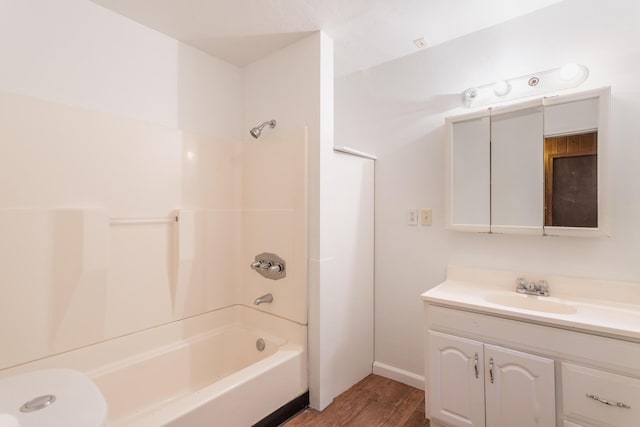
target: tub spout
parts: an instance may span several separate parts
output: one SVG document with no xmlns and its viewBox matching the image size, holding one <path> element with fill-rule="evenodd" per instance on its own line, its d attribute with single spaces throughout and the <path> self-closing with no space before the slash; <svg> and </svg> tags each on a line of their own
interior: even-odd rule
<svg viewBox="0 0 640 427">
<path fill-rule="evenodd" d="M 271 293 L 269 293 L 267 294 L 262 296 L 255 299 L 254 301 L 254 305 L 259 305 L 263 303 L 269 303 L 273 302 L 273 297 Z"/>
</svg>

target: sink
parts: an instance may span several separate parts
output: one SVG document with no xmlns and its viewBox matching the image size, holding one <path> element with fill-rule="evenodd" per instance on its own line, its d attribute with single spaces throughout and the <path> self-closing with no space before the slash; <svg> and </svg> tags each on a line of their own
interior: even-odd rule
<svg viewBox="0 0 640 427">
<path fill-rule="evenodd" d="M 502 293 L 491 293 L 484 296 L 485 301 L 491 303 L 514 308 L 558 314 L 574 314 L 578 311 L 575 307 L 569 304 L 547 299 L 550 297 L 543 297 L 530 295 Z"/>
</svg>

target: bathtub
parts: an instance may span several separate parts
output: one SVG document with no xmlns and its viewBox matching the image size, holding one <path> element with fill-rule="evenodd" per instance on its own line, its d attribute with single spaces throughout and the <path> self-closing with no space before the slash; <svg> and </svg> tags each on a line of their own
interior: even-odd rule
<svg viewBox="0 0 640 427">
<path fill-rule="evenodd" d="M 23 366 L 21 370 L 57 367 L 70 367 L 84 371 L 92 378 L 107 399 L 110 427 L 153 427 L 250 426 L 308 390 L 306 359 L 306 327 L 287 320 L 240 305 L 236 305 L 98 344 Z M 260 339 L 264 341 L 264 349 L 259 351 L 255 343 Z"/>
</svg>

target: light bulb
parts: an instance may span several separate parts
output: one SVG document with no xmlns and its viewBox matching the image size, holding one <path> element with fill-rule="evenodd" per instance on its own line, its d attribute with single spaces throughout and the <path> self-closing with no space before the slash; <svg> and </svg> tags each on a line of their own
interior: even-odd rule
<svg viewBox="0 0 640 427">
<path fill-rule="evenodd" d="M 508 94 L 511 88 L 510 84 L 506 81 L 504 80 L 500 80 L 494 83 L 494 91 L 495 95 L 500 97 L 505 95 Z"/>
<path fill-rule="evenodd" d="M 569 81 L 574 79 L 580 74 L 581 70 L 580 66 L 574 63 L 569 63 L 565 65 L 560 69 L 560 78 L 565 81 Z"/>
</svg>

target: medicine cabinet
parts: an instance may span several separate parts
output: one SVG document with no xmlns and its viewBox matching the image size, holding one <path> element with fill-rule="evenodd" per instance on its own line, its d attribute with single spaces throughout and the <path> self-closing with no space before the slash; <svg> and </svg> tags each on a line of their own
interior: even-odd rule
<svg viewBox="0 0 640 427">
<path fill-rule="evenodd" d="M 610 87 L 578 93 L 544 98 L 503 107 L 497 107 L 446 119 L 447 139 L 447 187 L 446 216 L 448 229 L 464 231 L 545 235 L 600 236 L 607 234 L 606 171 L 606 157 L 609 123 Z"/>
</svg>

